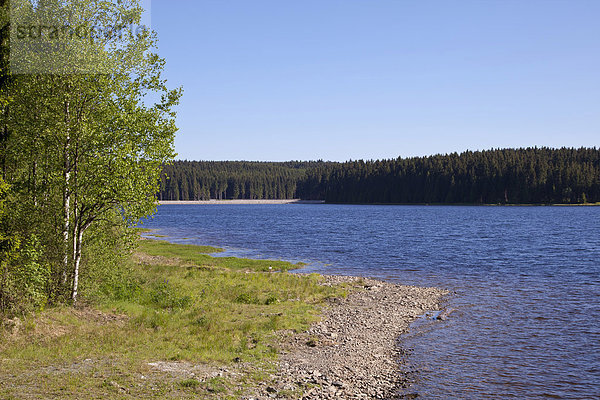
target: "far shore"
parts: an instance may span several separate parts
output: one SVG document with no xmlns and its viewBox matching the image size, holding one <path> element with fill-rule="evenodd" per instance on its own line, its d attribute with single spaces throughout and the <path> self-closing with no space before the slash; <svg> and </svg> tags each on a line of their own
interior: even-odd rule
<svg viewBox="0 0 600 400">
<path fill-rule="evenodd" d="M 243 199 L 221 200 L 213 200 L 200 200 L 190 201 L 188 200 L 184 201 L 160 200 L 158 204 L 163 205 L 173 204 L 186 205 L 191 205 L 198 204 L 202 205 L 223 204 L 323 204 L 324 200 L 312 200 L 290 199 Z"/>
<path fill-rule="evenodd" d="M 325 200 L 280 199 L 238 199 L 220 200 L 213 199 L 209 200 L 159 200 L 157 204 L 164 205 L 176 204 L 181 205 L 193 205 L 197 204 L 201 205 L 224 204 L 253 204 L 257 205 L 274 204 L 325 204 Z M 510 203 L 506 204 L 496 203 L 327 203 L 330 204 L 369 205 L 397 205 L 420 206 L 472 206 L 495 207 L 532 207 L 559 206 L 563 207 L 580 206 L 600 206 L 600 203 L 585 203 L 563 204 L 559 203 L 555 204 L 549 203 Z"/>
</svg>

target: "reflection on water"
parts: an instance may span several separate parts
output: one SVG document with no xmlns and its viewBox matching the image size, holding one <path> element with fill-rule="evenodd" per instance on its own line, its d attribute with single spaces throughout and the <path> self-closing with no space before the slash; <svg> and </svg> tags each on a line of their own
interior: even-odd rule
<svg viewBox="0 0 600 400">
<path fill-rule="evenodd" d="M 409 368 L 416 370 L 415 382 L 406 393 L 426 399 L 445 399 L 550 398 L 581 399 L 600 398 L 600 216 L 600 207 L 446 207 L 412 206 L 274 205 L 191 206 L 160 206 L 158 216 L 146 225 L 174 238 L 190 238 L 184 242 L 225 246 L 229 255 L 266 258 L 277 258 L 313 262 L 304 271 L 364 275 L 410 284 L 444 287 L 455 293 L 447 299 L 447 306 L 455 310 L 445 321 L 422 320 L 401 341 L 410 351 Z"/>
</svg>

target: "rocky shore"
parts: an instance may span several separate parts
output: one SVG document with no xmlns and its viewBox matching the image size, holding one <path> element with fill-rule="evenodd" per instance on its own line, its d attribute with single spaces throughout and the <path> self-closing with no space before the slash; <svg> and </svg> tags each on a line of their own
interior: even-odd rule
<svg viewBox="0 0 600 400">
<path fill-rule="evenodd" d="M 325 285 L 345 283 L 354 287 L 347 298 L 333 300 L 323 311 L 322 319 L 306 332 L 299 334 L 281 333 L 281 352 L 277 371 L 272 377 L 271 383 L 264 383 L 250 399 L 289 398 L 316 399 L 392 399 L 398 397 L 397 391 L 408 384 L 408 379 L 400 372 L 403 350 L 398 344 L 398 337 L 406 331 L 413 320 L 429 310 L 439 310 L 442 298 L 447 292 L 441 289 L 406 286 L 368 279 L 339 276 L 326 276 Z"/>
</svg>

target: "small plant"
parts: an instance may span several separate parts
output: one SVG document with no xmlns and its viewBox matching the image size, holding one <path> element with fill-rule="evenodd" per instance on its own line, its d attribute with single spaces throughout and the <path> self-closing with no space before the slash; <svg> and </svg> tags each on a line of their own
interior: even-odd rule
<svg viewBox="0 0 600 400">
<path fill-rule="evenodd" d="M 216 377 L 209 379 L 206 384 L 206 387 L 207 391 L 217 393 L 222 393 L 227 391 L 226 382 L 223 378 L 219 377 Z"/>
<path fill-rule="evenodd" d="M 167 317 L 165 313 L 158 311 L 153 311 L 155 312 L 148 313 L 145 317 L 145 321 L 148 326 L 155 330 L 159 330 L 162 326 L 166 325 L 167 321 Z"/>
<path fill-rule="evenodd" d="M 247 304 L 257 304 L 258 302 L 256 298 L 250 294 L 248 293 L 240 293 L 242 294 L 238 295 L 235 301 L 238 303 Z"/>
<path fill-rule="evenodd" d="M 278 298 L 275 295 L 271 294 L 270 294 L 265 301 L 265 304 L 268 305 L 273 304 L 279 302 Z"/>
<path fill-rule="evenodd" d="M 195 325 L 202 327 L 206 327 L 208 324 L 208 319 L 205 317 L 207 316 L 200 316 L 194 321 Z"/>
<path fill-rule="evenodd" d="M 193 378 L 189 379 L 187 379 L 180 382 L 179 383 L 180 386 L 186 388 L 197 388 L 200 384 L 201 383 L 197 380 Z"/>
</svg>

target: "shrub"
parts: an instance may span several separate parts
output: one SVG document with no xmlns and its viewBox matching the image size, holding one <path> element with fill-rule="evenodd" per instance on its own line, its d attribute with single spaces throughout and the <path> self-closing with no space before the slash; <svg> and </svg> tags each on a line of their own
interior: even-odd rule
<svg viewBox="0 0 600 400">
<path fill-rule="evenodd" d="M 81 268 L 80 288 L 81 296 L 85 298 L 94 299 L 129 300 L 139 296 L 141 292 L 140 283 L 132 270 L 129 260 L 130 255 L 135 244 L 136 236 L 135 230 L 127 228 L 124 222 L 117 212 L 112 219 L 100 223 L 87 231 L 85 239 L 87 244 L 84 248 L 83 260 Z"/>
<path fill-rule="evenodd" d="M 45 307 L 48 300 L 48 283 L 50 276 L 50 267 L 48 263 L 43 261 L 43 249 L 37 237 L 33 234 L 27 241 L 21 241 L 16 235 L 11 239 L 7 248 L 2 251 L 3 258 L 1 265 L 0 305 L 2 311 L 12 314 L 19 312 L 31 311 Z"/>
<path fill-rule="evenodd" d="M 270 294 L 265 301 L 265 304 L 268 305 L 273 304 L 279 302 L 278 298 L 275 295 L 271 294 Z"/>
</svg>

